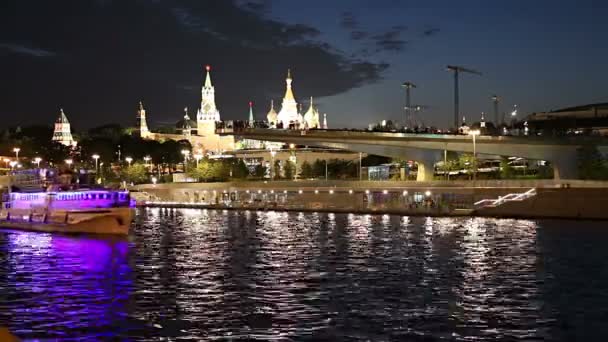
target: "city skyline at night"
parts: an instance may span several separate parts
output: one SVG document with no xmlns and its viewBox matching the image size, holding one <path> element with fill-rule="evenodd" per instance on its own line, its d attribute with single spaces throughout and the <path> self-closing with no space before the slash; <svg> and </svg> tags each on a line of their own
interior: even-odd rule
<svg viewBox="0 0 608 342">
<path fill-rule="evenodd" d="M 449 63 L 480 70 L 484 76 L 463 75 L 460 84 L 460 114 L 477 121 L 482 112 L 492 113 L 491 95 L 497 94 L 501 97 L 500 112 L 509 112 L 516 103 L 521 114 L 605 101 L 601 83 L 607 70 L 601 59 L 606 47 L 596 43 L 607 30 L 592 19 L 600 13 L 592 2 L 553 6 L 547 1 L 528 3 L 498 3 L 488 7 L 469 0 L 455 6 L 449 2 L 437 1 L 421 5 L 388 0 L 323 3 L 313 0 L 305 8 L 278 1 L 228 1 L 220 3 L 201 1 L 103 1 L 40 3 L 33 7 L 21 2 L 11 2 L 1 16 L 4 35 L 0 41 L 0 67 L 12 82 L 3 82 L 1 92 L 5 124 L 10 126 L 52 122 L 59 108 L 66 109 L 76 130 L 114 121 L 127 126 L 134 125 L 134 113 L 140 100 L 146 104 L 152 127 L 174 123 L 179 119 L 185 106 L 195 109 L 206 64 L 213 65 L 219 105 L 225 119 L 247 119 L 249 101 L 253 101 L 256 119 L 264 119 L 271 100 L 280 101 L 285 70 L 291 68 L 294 75 L 294 87 L 307 96 L 295 99 L 306 107 L 311 95 L 321 112 L 330 113 L 332 127 L 366 127 L 368 123 L 386 119 L 403 121 L 405 98 L 401 84 L 408 80 L 418 85 L 412 92 L 412 103 L 426 105 L 420 116 L 426 125 L 449 127 L 452 121 L 453 105 L 453 76 L 444 69 Z"/>
</svg>

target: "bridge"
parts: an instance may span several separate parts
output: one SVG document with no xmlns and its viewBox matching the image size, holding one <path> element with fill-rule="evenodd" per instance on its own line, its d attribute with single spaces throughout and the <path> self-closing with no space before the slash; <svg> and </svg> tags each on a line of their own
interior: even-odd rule
<svg viewBox="0 0 608 342">
<path fill-rule="evenodd" d="M 577 179 L 577 150 L 580 146 L 591 144 L 595 146 L 603 153 L 608 152 L 608 139 L 599 137 L 549 137 L 527 136 L 523 137 L 511 136 L 480 136 L 429 134 L 395 133 L 340 130 L 300 130 L 253 128 L 219 128 L 215 131 L 221 135 L 233 135 L 246 139 L 290 143 L 301 145 L 335 148 L 390 157 L 415 160 L 419 167 L 417 181 L 433 180 L 434 164 L 443 159 L 444 151 L 464 152 L 489 155 L 514 156 L 528 159 L 549 161 L 553 166 L 555 179 Z"/>
</svg>

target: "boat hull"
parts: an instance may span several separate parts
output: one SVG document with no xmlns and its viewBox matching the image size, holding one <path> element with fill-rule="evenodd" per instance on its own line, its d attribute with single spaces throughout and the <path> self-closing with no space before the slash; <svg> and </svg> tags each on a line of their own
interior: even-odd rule
<svg viewBox="0 0 608 342">
<path fill-rule="evenodd" d="M 57 211 L 42 215 L 32 212 L 27 215 L 23 215 L 23 213 L 9 212 L 7 218 L 0 219 L 0 227 L 4 228 L 46 232 L 53 232 L 73 234 L 101 234 L 128 235 L 130 226 L 133 216 L 133 208 L 111 208 L 109 209 L 79 211 Z"/>
</svg>

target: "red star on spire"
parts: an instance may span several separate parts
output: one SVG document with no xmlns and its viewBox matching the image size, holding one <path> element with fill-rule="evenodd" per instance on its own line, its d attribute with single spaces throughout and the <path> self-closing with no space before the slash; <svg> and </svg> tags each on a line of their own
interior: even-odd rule
<svg viewBox="0 0 608 342">
<path fill-rule="evenodd" d="M 211 67 L 210 65 L 206 65 L 206 67 L 205 65 L 206 71 L 210 71 Z"/>
</svg>

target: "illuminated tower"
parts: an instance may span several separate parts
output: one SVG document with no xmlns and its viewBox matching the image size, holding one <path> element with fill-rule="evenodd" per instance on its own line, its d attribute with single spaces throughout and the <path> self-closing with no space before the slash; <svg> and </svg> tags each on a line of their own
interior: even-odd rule
<svg viewBox="0 0 608 342">
<path fill-rule="evenodd" d="M 313 97 L 311 97 L 310 100 L 310 106 L 308 110 L 305 114 L 304 117 L 305 127 L 310 129 L 315 128 L 320 128 L 319 119 L 319 115 L 318 111 L 314 108 L 313 103 Z"/>
<path fill-rule="evenodd" d="M 268 113 L 267 114 L 267 119 L 269 127 L 274 128 L 276 127 L 276 124 L 278 119 L 278 115 L 274 108 L 273 100 L 271 100 L 271 107 Z"/>
<path fill-rule="evenodd" d="M 139 105 L 139 107 L 137 113 L 137 126 L 139 131 L 140 137 L 144 138 L 148 138 L 150 136 L 150 132 L 147 125 L 146 116 L 146 111 L 143 106 L 143 104 L 140 100 Z"/>
<path fill-rule="evenodd" d="M 290 70 L 288 70 L 286 81 L 286 91 L 283 100 L 281 109 L 278 114 L 277 122 L 282 122 L 283 127 L 287 128 L 290 122 L 294 122 L 298 121 L 298 107 L 294 97 L 291 84 L 292 84 L 292 80 Z"/>
<path fill-rule="evenodd" d="M 254 124 L 254 119 L 252 107 L 253 104 L 250 100 L 249 105 L 249 114 L 248 123 L 248 127 L 253 128 Z"/>
<path fill-rule="evenodd" d="M 76 142 L 73 138 L 71 132 L 70 124 L 62 108 L 60 110 L 60 114 L 56 121 L 55 120 L 54 133 L 51 140 L 62 144 L 66 146 L 72 146 L 70 147 L 76 146 Z"/>
<path fill-rule="evenodd" d="M 220 114 L 215 103 L 215 91 L 211 81 L 210 72 L 210 66 L 206 65 L 206 79 L 201 91 L 201 104 L 196 116 L 197 124 L 197 129 L 198 135 L 207 135 L 214 134 L 215 130 L 215 122 L 220 121 Z"/>
</svg>

